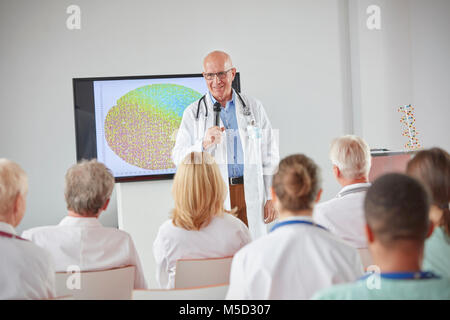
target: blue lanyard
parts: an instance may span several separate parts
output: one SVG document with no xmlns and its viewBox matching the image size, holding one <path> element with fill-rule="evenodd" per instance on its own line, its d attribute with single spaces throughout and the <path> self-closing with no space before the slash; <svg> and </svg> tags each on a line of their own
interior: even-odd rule
<svg viewBox="0 0 450 320">
<path fill-rule="evenodd" d="M 382 278 L 396 280 L 405 280 L 432 279 L 439 279 L 440 277 L 436 275 L 432 272 L 427 272 L 422 271 L 418 272 L 399 272 L 385 273 L 381 273 L 378 275 Z M 370 276 L 374 274 L 375 273 L 370 273 L 365 275 L 359 280 L 364 280 L 366 279 Z"/>
<path fill-rule="evenodd" d="M 305 224 L 321 228 L 327 231 L 328 230 L 324 227 L 320 225 L 309 221 L 297 220 L 287 220 L 289 221 L 284 221 L 277 224 L 273 226 L 270 232 L 272 232 L 276 229 L 283 226 L 287 225 L 296 224 Z"/>
</svg>

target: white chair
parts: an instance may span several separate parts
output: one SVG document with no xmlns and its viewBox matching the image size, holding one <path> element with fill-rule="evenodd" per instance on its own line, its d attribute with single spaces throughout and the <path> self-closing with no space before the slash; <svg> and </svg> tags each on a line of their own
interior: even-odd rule
<svg viewBox="0 0 450 320">
<path fill-rule="evenodd" d="M 370 252 L 368 248 L 357 248 L 358 252 L 361 258 L 361 261 L 363 265 L 364 269 L 364 271 L 367 271 L 367 268 L 374 263 Z"/>
<path fill-rule="evenodd" d="M 231 264 L 233 257 L 225 257 L 221 258 L 197 259 L 181 259 L 176 262 L 175 283 L 174 287 L 177 289 L 182 288 L 187 288 L 198 287 L 229 283 Z"/>
<path fill-rule="evenodd" d="M 74 300 L 74 299 L 72 295 L 68 296 L 59 296 L 52 298 L 40 299 L 43 300 Z"/>
<path fill-rule="evenodd" d="M 222 285 L 217 285 L 193 288 L 175 289 L 163 289 L 137 290 L 133 290 L 132 297 L 133 300 L 224 300 L 226 296 L 228 290 L 229 284 L 220 284 Z"/>
<path fill-rule="evenodd" d="M 132 292 L 134 288 L 135 266 L 125 266 L 125 267 L 96 271 L 84 271 L 77 273 L 56 273 L 55 281 L 56 287 L 56 296 L 73 296 L 73 300 L 127 300 L 131 299 Z"/>
</svg>

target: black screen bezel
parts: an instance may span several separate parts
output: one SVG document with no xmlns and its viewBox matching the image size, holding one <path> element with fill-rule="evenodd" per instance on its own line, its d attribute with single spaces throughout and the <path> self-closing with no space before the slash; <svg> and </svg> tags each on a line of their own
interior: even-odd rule
<svg viewBox="0 0 450 320">
<path fill-rule="evenodd" d="M 124 76 L 106 77 L 94 77 L 72 78 L 73 92 L 75 132 L 76 156 L 78 162 L 84 159 L 89 160 L 97 157 L 97 149 L 95 131 L 95 111 L 93 85 L 93 81 L 116 80 L 156 79 L 173 78 L 204 77 L 200 72 L 196 74 L 179 74 L 157 75 Z M 130 176 L 114 177 L 116 182 L 120 183 L 125 182 L 147 181 L 158 180 L 168 180 L 173 179 L 174 174 L 169 174 L 148 175 L 136 176 Z M 232 86 L 236 91 L 240 92 L 240 75 L 237 71 Z M 86 100 L 81 98 L 80 85 L 90 85 L 90 87 L 84 89 L 84 97 L 88 97 L 87 101 L 79 101 Z M 83 122 L 79 119 L 84 115 L 93 118 Z M 88 126 L 87 130 L 91 131 L 87 134 L 85 133 L 86 129 L 85 126 L 87 122 Z M 91 90 L 90 95 L 86 94 L 86 90 Z"/>
</svg>

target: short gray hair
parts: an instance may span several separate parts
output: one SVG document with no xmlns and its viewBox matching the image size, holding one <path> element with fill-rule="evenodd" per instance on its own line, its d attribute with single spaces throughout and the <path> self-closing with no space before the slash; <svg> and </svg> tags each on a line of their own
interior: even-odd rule
<svg viewBox="0 0 450 320">
<path fill-rule="evenodd" d="M 347 135 L 335 139 L 332 141 L 330 151 L 330 158 L 332 163 L 337 166 L 342 173 L 343 177 L 347 179 L 355 179 L 368 176 L 371 166 L 371 158 L 370 149 L 367 143 L 362 138 L 352 135 Z"/>
<path fill-rule="evenodd" d="M 28 190 L 28 181 L 27 176 L 24 170 L 16 163 L 7 159 L 3 158 L 0 161 L 0 216 L 6 216 L 10 214 L 13 208 L 15 200 L 18 194 L 25 196 Z"/>
<path fill-rule="evenodd" d="M 89 161 L 84 160 L 70 168 L 67 172 L 65 178 L 65 197 L 67 205 L 67 209 L 84 216 L 89 216 L 96 215 L 110 197 L 114 187 L 114 178 L 111 172 L 103 163 L 98 162 L 94 159 Z"/>
</svg>

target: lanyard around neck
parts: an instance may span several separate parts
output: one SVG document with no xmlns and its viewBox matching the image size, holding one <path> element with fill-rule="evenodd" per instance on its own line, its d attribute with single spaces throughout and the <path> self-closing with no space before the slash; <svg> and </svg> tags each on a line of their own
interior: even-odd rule
<svg viewBox="0 0 450 320">
<path fill-rule="evenodd" d="M 0 232 L 0 237 L 16 239 L 20 240 L 29 241 L 27 240 L 22 238 L 16 235 L 9 233 L 1 231 Z"/>
<path fill-rule="evenodd" d="M 295 224 L 305 224 L 320 228 L 327 231 L 328 230 L 324 227 L 320 225 L 309 221 L 299 220 L 287 220 L 289 221 L 284 221 L 274 225 L 270 232 L 272 232 L 278 228 L 283 226 Z"/>
<path fill-rule="evenodd" d="M 380 273 L 379 275 L 380 277 L 385 279 L 400 280 L 409 280 L 430 279 L 439 279 L 440 277 L 436 275 L 432 272 L 428 272 L 420 271 L 418 272 L 400 272 L 384 273 Z M 367 279 L 370 276 L 374 275 L 376 273 L 369 273 L 362 277 L 361 280 Z"/>
</svg>

